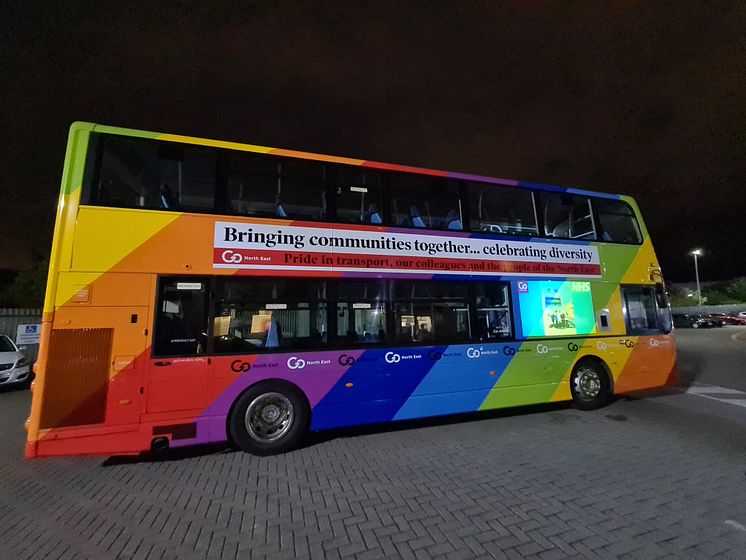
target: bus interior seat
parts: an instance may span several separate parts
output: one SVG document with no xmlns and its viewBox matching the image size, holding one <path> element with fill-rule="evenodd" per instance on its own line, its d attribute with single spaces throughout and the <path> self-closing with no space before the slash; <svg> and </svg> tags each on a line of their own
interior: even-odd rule
<svg viewBox="0 0 746 560">
<path fill-rule="evenodd" d="M 556 237 L 565 238 L 569 238 L 569 225 L 570 225 L 568 220 L 566 220 L 557 225 L 551 232 L 551 236 Z"/>
<path fill-rule="evenodd" d="M 269 324 L 264 343 L 264 348 L 279 348 L 281 345 L 281 330 L 279 324 L 276 320 L 271 320 Z"/>
<path fill-rule="evenodd" d="M 461 221 L 459 214 L 456 210 L 451 209 L 447 213 L 445 217 L 445 224 L 447 229 L 452 230 L 461 230 L 463 229 Z"/>
<path fill-rule="evenodd" d="M 171 189 L 167 183 L 164 182 L 160 184 L 160 194 L 161 208 L 166 209 L 178 209 L 178 202 L 174 196 Z"/>
</svg>

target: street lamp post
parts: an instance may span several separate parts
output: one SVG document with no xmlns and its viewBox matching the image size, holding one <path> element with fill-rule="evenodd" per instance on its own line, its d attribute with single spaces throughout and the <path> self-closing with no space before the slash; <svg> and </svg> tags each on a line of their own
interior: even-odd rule
<svg viewBox="0 0 746 560">
<path fill-rule="evenodd" d="M 698 302 L 699 307 L 703 306 L 702 305 L 702 298 L 700 284 L 698 269 L 698 257 L 703 255 L 702 249 L 696 249 L 691 251 L 691 253 L 694 257 L 695 270 L 696 284 L 697 288 Z"/>
</svg>

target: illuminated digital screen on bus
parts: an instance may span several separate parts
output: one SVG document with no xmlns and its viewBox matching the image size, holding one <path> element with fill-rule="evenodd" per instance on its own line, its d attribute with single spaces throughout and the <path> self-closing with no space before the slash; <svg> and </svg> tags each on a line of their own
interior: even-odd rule
<svg viewBox="0 0 746 560">
<path fill-rule="evenodd" d="M 570 281 L 519 281 L 518 292 L 521 314 L 521 323 L 524 336 L 531 337 L 543 337 L 569 335 L 584 335 L 596 332 L 595 319 L 590 282 Z"/>
</svg>

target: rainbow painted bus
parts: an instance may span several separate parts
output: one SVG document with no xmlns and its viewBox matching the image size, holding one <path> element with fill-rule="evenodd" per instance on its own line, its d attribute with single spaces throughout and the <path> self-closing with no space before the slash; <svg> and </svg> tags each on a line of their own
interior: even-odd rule
<svg viewBox="0 0 746 560">
<path fill-rule="evenodd" d="M 571 400 L 581 409 L 599 408 L 617 394 L 662 386 L 673 375 L 676 355 L 670 314 L 659 265 L 637 206 L 629 197 L 368 161 L 75 122 L 70 131 L 54 234 L 26 449 L 27 457 L 84 454 L 137 454 L 153 449 L 225 442 L 259 455 L 291 450 L 310 431 Z"/>
</svg>

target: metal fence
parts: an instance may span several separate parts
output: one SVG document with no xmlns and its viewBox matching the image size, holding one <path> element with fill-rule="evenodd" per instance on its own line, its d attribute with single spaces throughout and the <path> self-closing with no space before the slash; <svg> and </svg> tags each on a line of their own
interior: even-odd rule
<svg viewBox="0 0 746 560">
<path fill-rule="evenodd" d="M 25 355 L 34 360 L 38 357 L 39 345 L 37 344 L 18 343 L 17 338 L 18 325 L 33 325 L 41 323 L 42 313 L 41 309 L 21 308 L 0 308 L 0 334 L 6 334 L 15 342 L 20 346 L 26 347 Z"/>
</svg>

